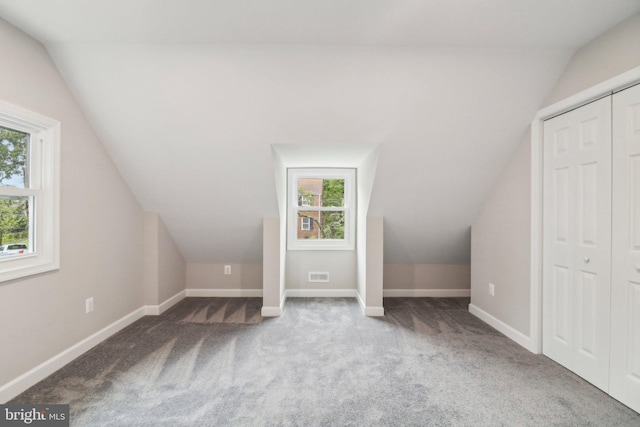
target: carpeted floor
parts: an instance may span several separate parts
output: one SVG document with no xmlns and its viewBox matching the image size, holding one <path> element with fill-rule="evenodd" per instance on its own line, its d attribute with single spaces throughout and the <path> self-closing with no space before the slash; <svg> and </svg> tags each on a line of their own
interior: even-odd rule
<svg viewBox="0 0 640 427">
<path fill-rule="evenodd" d="M 640 415 L 545 357 L 531 354 L 467 312 L 468 298 L 385 298 L 385 318 L 364 318 L 355 299 L 288 299 L 283 317 L 269 319 L 260 317 L 261 298 L 187 298 L 161 316 L 146 316 L 14 399 L 11 403 L 71 403 L 71 424 L 79 426 L 378 426 L 640 426 Z"/>
</svg>

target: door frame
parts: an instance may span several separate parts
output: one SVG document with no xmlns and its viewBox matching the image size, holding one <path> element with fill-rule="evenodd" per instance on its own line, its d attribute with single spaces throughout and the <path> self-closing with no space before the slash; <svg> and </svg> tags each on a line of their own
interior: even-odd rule
<svg viewBox="0 0 640 427">
<path fill-rule="evenodd" d="M 640 66 L 639 66 L 551 105 L 538 111 L 531 124 L 531 210 L 530 297 L 530 332 L 529 351 L 538 354 L 542 353 L 542 264 L 543 230 L 543 157 L 544 135 L 543 128 L 545 120 L 574 109 L 603 97 L 608 96 L 634 85 L 640 83 Z"/>
</svg>

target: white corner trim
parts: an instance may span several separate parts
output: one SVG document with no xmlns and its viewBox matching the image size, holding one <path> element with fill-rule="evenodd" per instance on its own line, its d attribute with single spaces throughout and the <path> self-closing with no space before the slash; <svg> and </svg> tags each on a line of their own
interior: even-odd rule
<svg viewBox="0 0 640 427">
<path fill-rule="evenodd" d="M 360 306 L 363 314 L 368 317 L 384 317 L 384 307 L 367 307 L 364 302 L 359 292 L 356 291 L 355 295 Z"/>
<path fill-rule="evenodd" d="M 147 305 L 143 307 L 146 315 L 159 315 L 163 313 L 186 297 L 186 290 L 183 290 L 171 297 L 164 302 L 158 305 Z"/>
<path fill-rule="evenodd" d="M 189 297 L 263 297 L 263 289 L 186 289 L 186 296 Z"/>
<path fill-rule="evenodd" d="M 355 298 L 357 295 L 357 289 L 287 289 L 285 292 L 285 298 L 314 297 L 348 297 Z"/>
<path fill-rule="evenodd" d="M 450 297 L 470 297 L 470 289 L 383 289 L 383 297 L 433 297 L 437 298 Z"/>
<path fill-rule="evenodd" d="M 5 384 L 0 387 L 0 403 L 5 403 L 45 378 L 108 338 L 141 318 L 145 315 L 145 308 L 141 307 L 86 338 L 54 356 L 32 369 Z"/>
<path fill-rule="evenodd" d="M 362 311 L 363 315 L 367 315 L 365 313 L 366 309 L 366 306 L 359 292 L 356 289 L 356 298 L 359 304 Z"/>
<path fill-rule="evenodd" d="M 262 307 L 261 312 L 262 317 L 278 317 L 282 315 L 284 311 L 284 305 L 286 301 L 287 296 L 285 291 L 282 296 L 279 307 L 265 306 Z"/>
<path fill-rule="evenodd" d="M 640 67 L 636 67 L 628 71 L 587 89 L 538 111 L 531 125 L 531 152 L 532 156 L 531 167 L 531 257 L 530 287 L 531 291 L 530 320 L 531 351 L 537 354 L 542 353 L 542 232 L 542 196 L 543 164 L 542 160 L 543 152 L 543 140 L 544 136 L 543 127 L 545 120 L 600 98 L 614 93 L 640 82 Z"/>
<path fill-rule="evenodd" d="M 533 345 L 532 340 L 527 336 L 510 326 L 474 305 L 469 303 L 469 312 L 497 330 L 526 349 L 535 353 L 532 349 Z"/>
</svg>

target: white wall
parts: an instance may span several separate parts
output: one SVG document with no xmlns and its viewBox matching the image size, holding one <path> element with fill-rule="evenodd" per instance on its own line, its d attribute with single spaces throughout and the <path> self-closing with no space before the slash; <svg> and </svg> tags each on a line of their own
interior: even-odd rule
<svg viewBox="0 0 640 427">
<path fill-rule="evenodd" d="M 163 303 L 185 289 L 186 285 L 186 264 L 184 259 L 173 239 L 166 228 L 161 218 L 158 217 L 158 271 L 158 299 L 159 303 Z"/>
<path fill-rule="evenodd" d="M 0 19 L 0 57 L 4 58 L 0 72 L 0 99 L 61 121 L 61 269 L 57 271 L 0 284 L 0 340 L 2 347 L 0 354 L 0 385 L 22 374 L 143 305 L 143 211 L 114 166 L 43 46 Z M 95 311 L 85 315 L 85 299 L 89 297 L 95 297 Z"/>
<path fill-rule="evenodd" d="M 368 215 L 385 217 L 385 259 L 391 263 L 465 264 L 469 262 L 470 223 L 515 148 L 514 144 L 567 63 L 569 50 L 525 49 L 277 45 L 155 44 L 151 45 L 119 44 L 64 44 L 50 46 L 51 53 L 74 87 L 99 135 L 109 142 L 109 149 L 145 209 L 159 212 L 189 262 L 218 262 L 261 263 L 261 217 L 276 217 L 279 210 L 273 184 L 272 144 L 322 148 L 342 161 L 342 167 L 359 167 L 363 159 L 348 160 L 333 149 L 348 145 L 382 144 Z M 307 157 L 307 167 L 321 167 L 315 155 Z M 286 167 L 302 167 L 298 162 L 287 162 Z M 227 183 L 239 182 L 239 190 Z M 133 115 L 124 105 L 137 109 Z M 172 126 L 156 126 L 167 121 Z"/>
<path fill-rule="evenodd" d="M 263 266 L 260 264 L 245 264 L 229 263 L 225 264 L 211 263 L 188 263 L 186 270 L 186 285 L 187 289 L 215 289 L 220 290 L 243 289 L 262 289 L 263 283 Z M 225 275 L 224 271 L 224 265 L 231 265 L 231 275 Z"/>
<path fill-rule="evenodd" d="M 384 289 L 397 291 L 402 290 L 469 290 L 470 286 L 470 265 L 422 264 L 384 264 Z"/>
<path fill-rule="evenodd" d="M 546 100 L 545 107 L 638 66 L 640 62 L 640 14 L 637 14 L 588 43 L 575 53 L 550 96 Z"/>
<path fill-rule="evenodd" d="M 185 289 L 186 277 L 186 263 L 180 251 L 157 213 L 144 212 L 144 305 L 160 305 Z"/>
<path fill-rule="evenodd" d="M 352 250 L 338 251 L 287 251 L 286 270 L 286 289 L 356 289 L 356 251 Z M 327 283 L 308 282 L 308 272 L 329 272 L 331 280 Z"/>
<path fill-rule="evenodd" d="M 368 216 L 366 226 L 366 285 L 365 287 L 366 295 L 361 295 L 365 303 L 365 314 L 369 316 L 384 316 L 383 303 L 384 239 L 384 218 Z"/>
<path fill-rule="evenodd" d="M 471 303 L 505 324 L 526 336 L 530 335 L 529 309 L 530 305 L 530 281 L 528 276 L 530 265 L 530 227 L 531 167 L 530 138 L 527 134 L 473 222 L 472 235 Z M 620 24 L 579 49 L 574 55 L 555 88 L 544 105 L 549 105 L 640 65 L 640 13 Z M 489 280 L 496 284 L 496 296 L 488 298 L 487 288 Z"/>
<path fill-rule="evenodd" d="M 371 197 L 380 149 L 380 144 L 334 144 L 329 150 L 327 144 L 277 144 L 272 146 L 273 164 L 275 171 L 275 182 L 280 218 L 280 259 L 281 271 L 285 273 L 284 284 L 287 289 L 331 290 L 336 289 L 356 289 L 364 300 L 366 292 L 366 260 L 367 212 Z M 310 167 L 357 168 L 357 210 L 356 251 L 286 251 L 287 185 L 287 171 L 288 167 Z M 330 283 L 309 283 L 308 278 L 309 271 L 325 271 L 330 273 Z M 266 244 L 268 238 L 275 243 L 266 233 L 263 241 L 264 251 L 272 252 Z M 265 263 L 272 257 L 265 252 L 263 258 Z M 274 266 L 269 266 L 269 272 Z M 265 292 L 265 306 L 267 297 Z"/>
<path fill-rule="evenodd" d="M 144 291 L 144 305 L 157 305 L 160 303 L 158 293 L 159 270 L 158 266 L 159 262 L 158 245 L 158 224 L 159 218 L 157 213 L 144 212 L 143 237 L 143 255 L 144 271 L 143 275 Z"/>
<path fill-rule="evenodd" d="M 357 290 L 361 303 L 366 306 L 367 294 L 367 235 L 367 223 L 369 207 L 374 184 L 378 161 L 380 156 L 381 146 L 377 147 L 362 162 L 357 171 L 357 207 L 356 246 L 357 255 L 356 264 L 356 278 Z"/>
<path fill-rule="evenodd" d="M 471 254 L 471 303 L 504 322 L 525 335 L 529 336 L 530 297 L 529 292 L 530 284 L 531 170 L 530 140 L 528 136 L 520 145 L 512 160 L 505 170 L 475 219 L 472 229 Z M 489 296 L 488 289 L 490 281 L 495 285 L 495 296 Z"/>
<path fill-rule="evenodd" d="M 281 218 L 263 218 L 263 275 L 261 284 L 263 291 L 263 301 L 262 316 L 278 316 L 282 314 L 282 305 L 285 289 L 284 266 L 286 250 L 284 246 L 286 243 L 286 232 L 283 236 L 281 225 Z"/>
</svg>

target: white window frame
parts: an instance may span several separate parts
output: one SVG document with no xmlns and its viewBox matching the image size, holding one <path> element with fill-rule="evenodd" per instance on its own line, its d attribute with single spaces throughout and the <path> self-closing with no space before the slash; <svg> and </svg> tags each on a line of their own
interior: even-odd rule
<svg viewBox="0 0 640 427">
<path fill-rule="evenodd" d="M 355 250 L 356 221 L 356 169 L 293 168 L 289 168 L 288 173 L 288 204 L 287 249 L 292 250 Z M 297 182 L 302 178 L 345 179 L 345 207 L 318 207 L 298 206 L 299 196 Z M 298 239 L 298 214 L 301 211 L 345 211 L 345 239 Z"/>
<path fill-rule="evenodd" d="M 31 237 L 31 252 L 26 254 L 0 258 L 0 282 L 3 282 L 58 269 L 60 268 L 60 231 L 59 220 L 60 180 L 59 175 L 60 153 L 60 122 L 0 100 L 0 126 L 30 134 L 29 188 L 20 188 L 0 186 L 0 195 L 13 196 L 32 196 L 34 203 L 30 204 Z"/>
</svg>

